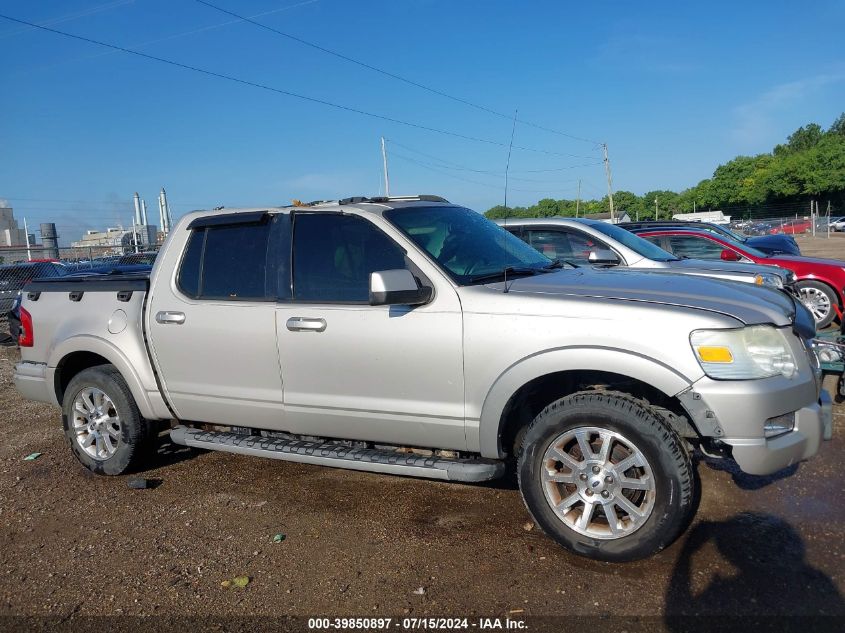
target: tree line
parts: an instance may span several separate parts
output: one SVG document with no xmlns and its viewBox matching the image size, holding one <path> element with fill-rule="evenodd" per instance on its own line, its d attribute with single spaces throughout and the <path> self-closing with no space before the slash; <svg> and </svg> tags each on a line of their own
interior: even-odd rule
<svg viewBox="0 0 845 633">
<path fill-rule="evenodd" d="M 817 200 L 823 213 L 829 201 L 834 212 L 845 213 L 845 112 L 826 130 L 814 122 L 801 127 L 788 137 L 786 143 L 776 145 L 771 152 L 750 156 L 739 156 L 718 167 L 711 178 L 703 180 L 696 185 L 680 192 L 665 190 L 650 191 L 641 196 L 629 191 L 620 190 L 613 194 L 615 211 L 628 213 L 631 218 L 647 219 L 655 217 L 655 199 L 660 218 L 669 218 L 672 214 L 712 209 L 735 212 L 770 207 L 772 216 L 793 214 L 799 208 L 809 209 L 810 200 Z M 579 214 L 609 211 L 608 200 L 607 195 L 599 200 L 542 199 L 530 207 L 514 207 L 494 206 L 485 213 L 488 218 L 574 216 L 578 207 Z"/>
</svg>

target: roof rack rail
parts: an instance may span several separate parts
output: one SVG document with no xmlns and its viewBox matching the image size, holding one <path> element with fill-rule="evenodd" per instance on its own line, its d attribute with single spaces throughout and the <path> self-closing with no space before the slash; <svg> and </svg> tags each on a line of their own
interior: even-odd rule
<svg viewBox="0 0 845 633">
<path fill-rule="evenodd" d="M 414 201 L 416 200 L 430 202 L 441 202 L 448 203 L 449 201 L 441 196 L 425 194 L 402 196 L 376 196 L 372 197 L 364 196 L 358 196 L 345 198 L 338 200 L 338 204 L 343 205 L 365 203 L 382 203 L 394 201 Z"/>
</svg>

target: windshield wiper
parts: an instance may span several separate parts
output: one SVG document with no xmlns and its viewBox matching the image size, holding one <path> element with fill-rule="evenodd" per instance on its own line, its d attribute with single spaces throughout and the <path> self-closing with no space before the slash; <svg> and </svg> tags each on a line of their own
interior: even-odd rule
<svg viewBox="0 0 845 633">
<path fill-rule="evenodd" d="M 546 270 L 550 270 L 562 268 L 565 264 L 575 268 L 581 267 L 579 265 L 569 260 L 558 258 L 556 258 L 549 264 L 543 267 L 545 271 Z"/>
<path fill-rule="evenodd" d="M 543 269 L 529 268 L 519 268 L 511 266 L 508 266 L 498 271 L 474 276 L 470 278 L 470 283 L 476 283 L 488 281 L 494 281 L 501 278 L 505 280 L 510 276 L 523 275 L 527 275 L 532 276 L 537 274 Z"/>
</svg>

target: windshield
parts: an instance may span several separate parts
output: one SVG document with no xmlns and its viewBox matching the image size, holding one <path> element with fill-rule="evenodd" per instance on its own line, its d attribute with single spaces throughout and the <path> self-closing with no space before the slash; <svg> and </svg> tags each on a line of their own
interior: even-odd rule
<svg viewBox="0 0 845 633">
<path fill-rule="evenodd" d="M 656 261 L 674 261 L 679 259 L 652 243 L 624 229 L 608 223 L 599 222 L 588 225 L 596 230 L 608 236 L 634 251 L 645 258 Z"/>
<path fill-rule="evenodd" d="M 415 243 L 429 254 L 458 284 L 465 285 L 481 282 L 483 277 L 509 270 L 508 275 L 512 272 L 540 272 L 553 262 L 521 240 L 475 211 L 460 207 L 409 207 L 387 211 L 384 216 Z"/>
<path fill-rule="evenodd" d="M 723 236 L 744 244 L 748 238 L 733 231 L 725 227 L 716 225 L 711 225 L 701 227 L 712 232 L 719 234 Z"/>
<path fill-rule="evenodd" d="M 754 257 L 765 258 L 771 256 L 759 250 L 740 240 L 736 240 L 725 237 L 721 238 L 730 245 L 737 247 Z"/>
</svg>

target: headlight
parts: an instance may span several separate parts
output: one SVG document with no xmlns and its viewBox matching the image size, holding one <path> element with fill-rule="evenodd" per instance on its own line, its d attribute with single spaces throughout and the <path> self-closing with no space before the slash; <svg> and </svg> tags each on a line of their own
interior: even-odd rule
<svg viewBox="0 0 845 633">
<path fill-rule="evenodd" d="M 768 274 L 757 274 L 754 279 L 756 285 L 761 285 L 781 289 L 784 287 L 783 281 L 778 275 Z"/>
<path fill-rule="evenodd" d="M 796 372 L 796 363 L 783 330 L 765 325 L 760 325 L 732 330 L 696 330 L 689 337 L 694 352 L 704 372 L 711 378 L 736 380 L 765 378 L 780 375 L 790 379 Z"/>
</svg>

